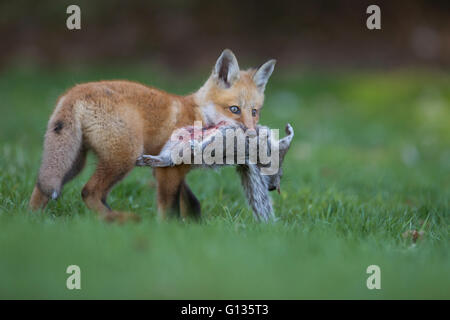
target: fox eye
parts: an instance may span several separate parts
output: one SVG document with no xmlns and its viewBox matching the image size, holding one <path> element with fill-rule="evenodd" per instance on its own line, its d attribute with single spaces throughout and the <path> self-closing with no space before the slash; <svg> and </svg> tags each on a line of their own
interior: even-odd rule
<svg viewBox="0 0 450 320">
<path fill-rule="evenodd" d="M 237 106 L 230 106 L 229 109 L 232 113 L 236 114 L 240 114 L 241 111 L 239 107 Z"/>
<path fill-rule="evenodd" d="M 257 110 L 256 109 L 252 109 L 252 116 L 255 117 L 256 117 L 257 113 Z"/>
</svg>

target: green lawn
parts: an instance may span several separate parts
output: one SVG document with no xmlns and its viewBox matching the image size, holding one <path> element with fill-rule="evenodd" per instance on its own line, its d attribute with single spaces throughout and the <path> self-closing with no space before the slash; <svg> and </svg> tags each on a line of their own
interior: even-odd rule
<svg viewBox="0 0 450 320">
<path fill-rule="evenodd" d="M 29 213 L 27 206 L 39 167 L 43 137 L 47 121 L 58 95 L 73 84 L 92 80 L 125 78 L 153 85 L 181 94 L 193 91 L 207 77 L 206 73 L 183 78 L 148 66 L 77 68 L 64 71 L 24 68 L 4 69 L 0 81 L 0 298 L 259 298 L 263 299 L 334 298 L 372 299 L 385 298 L 450 298 L 449 216 L 450 203 L 450 76 L 436 72 L 411 71 L 395 72 L 275 72 L 268 85 L 261 123 L 274 128 L 283 128 L 288 121 L 293 125 L 296 135 L 285 162 L 281 196 L 273 192 L 274 207 L 279 220 L 275 225 L 262 225 L 254 222 L 233 168 L 216 171 L 194 171 L 187 180 L 202 203 L 203 220 L 200 224 L 178 221 L 160 222 L 156 213 L 154 180 L 149 169 L 138 168 L 112 191 L 109 200 L 110 207 L 137 212 L 143 218 L 140 224 L 112 225 L 99 221 L 82 203 L 80 192 L 95 167 L 95 158 L 91 157 L 83 174 L 65 187 L 61 198 L 41 213 Z M 81 267 L 81 290 L 66 290 L 66 267 L 73 264 Z M 368 290 L 366 268 L 373 264 L 381 267 L 381 290 Z M 423 235 L 414 246 L 411 238 L 401 236 L 408 230 L 423 230 Z"/>
</svg>

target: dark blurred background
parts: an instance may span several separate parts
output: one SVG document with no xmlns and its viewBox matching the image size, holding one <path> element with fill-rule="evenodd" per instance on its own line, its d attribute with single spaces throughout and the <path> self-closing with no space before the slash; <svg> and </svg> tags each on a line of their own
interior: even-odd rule
<svg viewBox="0 0 450 320">
<path fill-rule="evenodd" d="M 14 0 L 0 2 L 0 35 L 1 39 L 0 66 L 28 63 L 44 66 L 139 61 L 163 65 L 176 71 L 211 64 L 223 48 L 230 47 L 243 62 L 276 57 L 281 67 L 299 66 L 318 68 L 385 68 L 417 66 L 424 66 L 438 69 L 450 67 L 450 0 L 368 1 L 326 1 L 322 0 L 310 1 L 222 1 L 201 0 L 189 1 L 174 0 L 162 1 L 120 1 L 116 0 L 102 1 L 74 0 L 52 1 L 47 0 L 37 1 Z M 66 27 L 66 7 L 72 3 L 81 7 L 81 30 L 69 31 Z M 366 27 L 366 7 L 372 3 L 381 7 L 381 30 L 370 31 Z"/>
</svg>

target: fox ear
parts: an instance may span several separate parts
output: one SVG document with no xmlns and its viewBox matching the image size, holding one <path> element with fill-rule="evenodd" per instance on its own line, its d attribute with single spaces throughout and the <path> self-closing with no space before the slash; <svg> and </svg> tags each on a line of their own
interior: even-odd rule
<svg viewBox="0 0 450 320">
<path fill-rule="evenodd" d="M 227 88 L 231 87 L 234 82 L 239 78 L 239 68 L 237 60 L 235 56 L 231 50 L 225 49 L 220 56 L 217 61 L 214 70 L 213 74 L 219 81 L 219 83 L 223 84 Z"/>
<path fill-rule="evenodd" d="M 255 73 L 253 77 L 253 79 L 255 83 L 260 91 L 264 92 L 266 84 L 267 84 L 268 80 L 273 72 L 276 61 L 275 59 L 271 59 L 265 63 L 260 67 L 258 69 Z"/>
</svg>

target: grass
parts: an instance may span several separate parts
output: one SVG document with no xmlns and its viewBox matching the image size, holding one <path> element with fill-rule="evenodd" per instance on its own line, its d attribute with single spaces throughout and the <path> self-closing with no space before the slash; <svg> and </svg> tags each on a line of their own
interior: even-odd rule
<svg viewBox="0 0 450 320">
<path fill-rule="evenodd" d="M 145 66 L 55 70 L 29 68 L 12 68 L 3 72 L 0 85 L 0 298 L 146 298 L 291 299 L 314 298 L 391 299 L 450 298 L 449 216 L 450 182 L 450 76 L 435 72 L 407 71 L 398 72 L 298 73 L 275 72 L 266 92 L 266 101 L 261 123 L 280 129 L 289 121 L 297 133 L 285 162 L 281 195 L 273 194 L 274 205 L 279 221 L 273 225 L 262 225 L 254 222 L 232 167 L 217 171 L 194 171 L 187 180 L 202 203 L 203 219 L 200 224 L 176 221 L 160 222 L 156 214 L 154 181 L 148 168 L 137 168 L 111 192 L 109 202 L 112 208 L 134 211 L 142 216 L 140 224 L 110 225 L 99 221 L 82 203 L 80 191 L 94 169 L 95 159 L 91 157 L 84 172 L 66 187 L 60 200 L 49 204 L 47 210 L 37 213 L 28 212 L 27 206 L 39 165 L 46 123 L 58 95 L 75 83 L 101 79 L 126 78 L 150 84 L 181 94 L 195 90 L 207 74 L 181 77 Z M 66 267 L 73 264 L 80 265 L 82 290 L 66 290 Z M 381 290 L 368 290 L 366 268 L 373 263 L 381 268 Z M 411 238 L 402 236 L 407 230 L 423 230 L 423 236 L 414 245 Z"/>
</svg>

